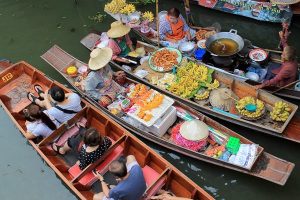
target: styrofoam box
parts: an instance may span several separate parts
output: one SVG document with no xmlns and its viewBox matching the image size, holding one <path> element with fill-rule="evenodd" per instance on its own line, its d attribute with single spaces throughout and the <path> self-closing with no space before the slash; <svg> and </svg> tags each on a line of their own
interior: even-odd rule
<svg viewBox="0 0 300 200">
<path fill-rule="evenodd" d="M 174 106 L 171 106 L 162 117 L 155 122 L 155 124 L 149 127 L 147 127 L 148 130 L 156 135 L 160 137 L 164 135 L 171 126 L 173 125 L 177 118 L 176 109 Z"/>
</svg>

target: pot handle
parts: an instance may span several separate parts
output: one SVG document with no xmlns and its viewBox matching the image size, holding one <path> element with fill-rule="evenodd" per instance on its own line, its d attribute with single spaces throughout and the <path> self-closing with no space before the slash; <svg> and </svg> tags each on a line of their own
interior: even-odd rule
<svg viewBox="0 0 300 200">
<path fill-rule="evenodd" d="M 237 34 L 237 30 L 233 29 L 229 29 L 231 30 L 228 32 L 235 34 Z"/>
</svg>

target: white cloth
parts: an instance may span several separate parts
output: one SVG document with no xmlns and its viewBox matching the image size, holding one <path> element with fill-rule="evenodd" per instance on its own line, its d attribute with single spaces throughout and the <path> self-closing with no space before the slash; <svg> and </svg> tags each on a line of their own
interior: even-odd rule
<svg viewBox="0 0 300 200">
<path fill-rule="evenodd" d="M 255 158 L 257 151 L 258 145 L 254 144 L 241 144 L 239 150 L 236 155 L 234 155 L 230 156 L 229 160 L 229 164 L 230 163 L 244 167 L 249 168 L 251 167 L 255 159 Z"/>
<path fill-rule="evenodd" d="M 60 107 L 67 110 L 71 110 L 77 112 L 78 112 L 81 110 L 82 110 L 81 104 L 81 100 L 79 95 L 75 93 L 73 93 L 69 95 L 68 100 L 68 104 L 62 105 L 57 105 Z M 75 116 L 75 114 L 71 114 L 65 113 L 57 108 L 53 107 L 52 106 L 49 110 L 48 108 L 48 113 L 61 123 L 63 123 L 69 120 Z"/>
<path fill-rule="evenodd" d="M 27 122 L 26 125 L 27 131 L 31 133 L 32 134 L 37 137 L 40 136 L 44 137 L 44 138 L 50 135 L 53 131 L 45 124 L 40 120 L 37 120 L 33 122 Z M 57 128 L 60 124 L 52 117 L 49 114 L 47 110 L 44 111 L 44 113 L 49 116 L 49 118 L 53 121 Z"/>
</svg>

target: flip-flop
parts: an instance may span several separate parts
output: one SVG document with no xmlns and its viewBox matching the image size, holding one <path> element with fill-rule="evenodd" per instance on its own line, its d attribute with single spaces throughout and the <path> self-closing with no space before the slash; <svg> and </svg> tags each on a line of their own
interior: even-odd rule
<svg viewBox="0 0 300 200">
<path fill-rule="evenodd" d="M 41 85 L 37 84 L 34 85 L 34 89 L 38 94 L 40 98 L 42 98 L 41 95 L 41 93 L 45 93 L 44 92 L 42 89 Z"/>
<path fill-rule="evenodd" d="M 27 97 L 31 102 L 36 104 L 36 101 L 38 98 L 34 96 L 34 94 L 30 92 L 28 92 L 27 95 Z"/>
<path fill-rule="evenodd" d="M 60 148 L 61 150 L 62 146 L 59 146 L 54 143 L 52 143 L 51 147 L 53 151 L 60 155 L 65 155 L 61 153 L 60 152 Z M 54 148 L 54 144 L 56 147 L 56 151 Z"/>
</svg>

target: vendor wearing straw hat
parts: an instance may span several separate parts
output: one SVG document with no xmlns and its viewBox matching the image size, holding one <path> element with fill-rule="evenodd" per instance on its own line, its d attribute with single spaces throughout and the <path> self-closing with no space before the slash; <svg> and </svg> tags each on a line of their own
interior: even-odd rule
<svg viewBox="0 0 300 200">
<path fill-rule="evenodd" d="M 124 88 L 116 82 L 121 82 L 125 79 L 125 74 L 123 71 L 113 72 L 108 64 L 112 57 L 113 53 L 111 49 L 107 47 L 100 49 L 95 49 L 90 53 L 89 67 L 90 71 L 84 81 L 84 89 L 87 93 L 91 97 L 96 100 L 103 106 L 107 106 L 112 103 L 118 93 L 122 92 Z"/>
<path fill-rule="evenodd" d="M 112 60 L 122 63 L 129 63 L 129 61 L 121 58 L 129 57 L 128 56 L 128 55 L 131 51 L 135 51 L 134 50 L 131 39 L 128 34 L 129 33 L 131 29 L 129 26 L 125 25 L 120 21 L 116 21 L 111 24 L 111 28 L 108 30 L 107 34 L 110 39 L 108 45 L 108 47 L 112 49 L 113 53 L 112 58 Z"/>
</svg>

